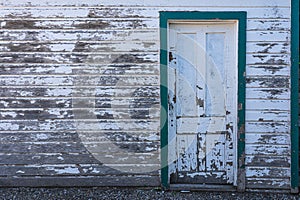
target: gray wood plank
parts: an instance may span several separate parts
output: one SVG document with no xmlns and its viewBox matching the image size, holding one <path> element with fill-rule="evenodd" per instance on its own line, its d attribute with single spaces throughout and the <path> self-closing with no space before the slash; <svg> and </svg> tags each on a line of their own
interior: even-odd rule
<svg viewBox="0 0 300 200">
<path fill-rule="evenodd" d="M 77 177 L 71 176 L 73 177 L 21 177 L 23 178 L 2 177 L 0 180 L 0 185 L 3 187 L 51 187 L 73 187 L 77 186 L 84 187 L 109 186 L 126 186 L 124 187 L 133 186 L 150 186 L 155 187 L 160 186 L 160 178 L 157 176 L 111 176 L 95 177 L 91 176 L 87 177 L 75 176 Z"/>
<path fill-rule="evenodd" d="M 159 174 L 159 169 L 154 171 L 147 171 L 147 167 L 151 170 L 151 167 L 144 166 L 145 171 L 139 172 L 135 172 L 134 169 L 136 167 L 131 167 L 133 173 L 130 173 L 127 166 L 123 167 L 119 166 L 115 168 L 100 164 L 98 165 L 92 164 L 94 165 L 87 164 L 67 165 L 63 165 L 50 165 L 18 166 L 0 166 L 0 176 L 14 176 L 21 177 L 26 176 L 24 177 L 33 176 L 53 176 L 51 177 L 60 176 L 103 176 L 112 175 L 110 176 L 116 175 L 121 176 L 121 175 L 125 176 L 136 175 L 146 175 L 150 176 L 150 175 L 154 176 Z M 123 168 L 125 170 L 119 170 Z"/>
<path fill-rule="evenodd" d="M 146 19 L 138 18 L 132 19 L 128 18 L 120 19 L 92 19 L 94 18 L 86 19 L 78 19 L 80 18 L 70 20 L 60 19 L 58 18 L 54 20 L 48 19 L 30 19 L 26 18 L 18 19 L 7 18 L 0 20 L 2 30 L 3 29 L 24 29 L 28 30 L 33 29 L 41 29 L 39 30 L 48 29 L 79 29 L 79 30 L 83 29 L 87 29 L 91 30 L 92 29 L 96 30 L 99 29 L 103 30 L 108 29 L 106 30 L 121 29 L 136 29 L 155 28 L 159 28 L 158 20 L 154 19 Z"/>
<path fill-rule="evenodd" d="M 90 132 L 84 131 L 86 132 L 80 134 L 80 138 L 78 132 L 74 131 L 64 131 L 42 132 L 38 131 L 32 132 L 34 131 L 19 132 L 13 131 L 15 132 L 0 132 L 0 142 L 4 143 L 35 142 L 80 142 L 81 139 L 84 139 L 85 142 L 101 142 L 105 141 L 120 142 L 143 142 L 159 141 L 159 132 L 155 131 L 126 131 L 128 132 L 120 131 L 103 131 L 95 130 L 97 131 Z"/>
<path fill-rule="evenodd" d="M 99 76 L 116 75 L 158 75 L 159 70 L 159 66 L 156 64 L 121 64 L 123 63 L 115 64 L 102 64 L 104 65 L 98 64 L 91 65 L 73 64 L 30 64 L 26 63 L 12 64 L 5 64 L 1 64 L 0 72 L 2 76 L 5 75 L 47 75 L 51 76 L 56 75 L 78 75 L 76 76 L 85 75 Z"/>
<path fill-rule="evenodd" d="M 14 108 L 21 108 L 32 107 L 44 107 L 41 105 L 47 105 L 49 107 L 69 107 L 70 103 L 72 102 L 70 97 L 83 97 L 87 98 L 88 97 L 94 98 L 105 97 L 148 97 L 153 101 L 156 99 L 149 97 L 159 97 L 159 86 L 155 85 L 151 86 L 140 86 L 129 86 L 131 87 L 123 86 L 102 86 L 88 87 L 90 88 L 80 86 L 76 87 L 72 86 L 38 86 L 26 87 L 28 86 L 1 87 L 0 92 L 0 96 L 6 99 L 2 98 L 0 103 L 0 107 L 4 108 L 6 106 Z M 58 98 L 51 98 L 53 97 L 60 97 Z M 61 98 L 63 97 L 68 97 L 70 98 Z"/>
<path fill-rule="evenodd" d="M 115 30 L 111 31 L 107 30 L 42 30 L 9 30 L 11 31 L 5 30 L 0 30 L 0 40 L 11 41 L 35 41 L 33 42 L 40 41 L 75 41 L 79 39 L 82 41 L 116 41 L 138 41 L 149 42 L 158 41 L 159 36 L 157 31 L 143 30 Z"/>
<path fill-rule="evenodd" d="M 158 63 L 158 53 L 122 53 L 124 54 L 119 53 L 115 54 L 83 53 L 44 53 L 40 53 L 28 54 L 23 52 L 21 53 L 15 53 L 10 52 L 6 53 L 0 53 L 0 63 L 39 63 L 64 64 L 83 63 L 87 64 L 92 63 L 90 64 L 97 63 L 109 64 L 116 63 Z"/>
<path fill-rule="evenodd" d="M 77 116 L 80 115 L 80 119 L 94 119 L 92 118 L 101 119 L 159 119 L 159 108 L 128 108 L 120 109 L 122 108 L 114 109 L 113 108 L 107 109 L 94 109 L 91 112 L 91 108 L 81 108 L 75 109 L 77 108 L 70 109 L 56 108 L 51 109 L 21 110 L 4 110 L 0 109 L 0 120 L 11 120 L 34 119 L 44 120 L 51 119 L 76 119 Z"/>
<path fill-rule="evenodd" d="M 246 82 L 247 87 L 251 87 L 268 88 L 289 88 L 290 84 L 289 77 L 273 77 L 269 76 L 271 77 L 247 77 Z"/>
<path fill-rule="evenodd" d="M 269 156 L 271 155 L 264 156 L 266 155 L 246 155 L 246 159 L 245 161 L 246 165 L 250 167 L 251 166 L 255 167 L 256 166 L 263 166 L 270 167 L 274 166 L 283 167 L 289 167 L 290 165 L 290 161 L 288 157 L 283 155 Z"/>
<path fill-rule="evenodd" d="M 272 178 L 247 178 L 246 181 L 246 188 L 251 189 L 277 189 L 281 190 L 286 189 L 290 189 L 290 179 L 288 178 L 282 178 L 278 179 Z"/>
</svg>

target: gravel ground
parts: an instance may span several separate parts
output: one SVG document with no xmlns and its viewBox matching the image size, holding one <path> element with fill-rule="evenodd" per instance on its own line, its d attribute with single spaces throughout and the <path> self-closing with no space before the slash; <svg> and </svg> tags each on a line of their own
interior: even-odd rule
<svg viewBox="0 0 300 200">
<path fill-rule="evenodd" d="M 236 199 L 241 200 L 291 200 L 300 200 L 299 195 L 295 195 L 279 193 L 252 193 L 248 192 L 246 193 L 224 192 L 186 192 L 164 191 L 153 189 L 129 188 L 98 188 L 94 187 L 92 188 L 0 188 L 0 199 L 2 200 L 6 199 L 13 200 L 57 200 L 62 199 L 71 200 L 90 200 L 103 199 L 107 200 L 112 199 L 116 199 L 120 200 L 124 199 L 132 200 L 139 199 L 148 200 L 152 199 L 157 200 L 189 200 L 193 199 L 210 200 L 216 199 L 220 200 L 232 200 Z"/>
</svg>

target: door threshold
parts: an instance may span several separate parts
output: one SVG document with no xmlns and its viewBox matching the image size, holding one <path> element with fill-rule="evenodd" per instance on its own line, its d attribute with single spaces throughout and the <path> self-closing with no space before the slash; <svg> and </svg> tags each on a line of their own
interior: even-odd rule
<svg viewBox="0 0 300 200">
<path fill-rule="evenodd" d="M 181 190 L 190 191 L 221 191 L 232 192 L 237 191 L 236 187 L 231 185 L 222 185 L 198 184 L 170 184 L 170 190 L 181 191 Z"/>
</svg>

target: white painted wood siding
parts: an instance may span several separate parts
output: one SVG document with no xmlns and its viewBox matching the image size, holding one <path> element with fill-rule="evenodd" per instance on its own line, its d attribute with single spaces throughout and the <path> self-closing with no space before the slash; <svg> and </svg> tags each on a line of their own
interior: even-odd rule
<svg viewBox="0 0 300 200">
<path fill-rule="evenodd" d="M 249 1 L 227 0 L 194 1 L 164 0 L 143 1 L 131 0 L 89 1 L 71 0 L 30 0 L 26 1 L 8 0 L 0 2 L 0 132 L 1 150 L 0 161 L 5 167 L 1 172 L 3 176 L 30 178 L 37 176 L 70 177 L 101 177 L 105 180 L 110 180 L 107 175 L 120 176 L 120 180 L 126 183 L 128 173 L 118 174 L 114 171 L 102 167 L 96 159 L 92 158 L 86 148 L 80 142 L 74 122 L 74 113 L 72 109 L 72 97 L 80 98 L 84 96 L 85 101 L 96 101 L 98 108 L 92 111 L 100 118 L 101 126 L 95 130 L 89 126 L 84 127 L 88 133 L 86 141 L 92 147 L 101 143 L 99 133 L 105 133 L 114 143 L 128 144 L 142 151 L 136 158 L 140 165 L 129 163 L 125 160 L 117 160 L 118 167 L 133 168 L 159 166 L 159 26 L 159 11 L 247 11 L 247 65 L 246 74 L 247 78 L 246 101 L 246 188 L 251 189 L 263 188 L 276 189 L 288 189 L 290 185 L 290 99 L 290 0 L 257 0 Z M 96 77 L 94 98 L 87 90 L 76 90 L 76 76 L 83 75 L 92 82 Z M 148 173 L 140 173 L 130 183 L 140 181 L 145 185 L 159 185 L 158 171 Z M 132 112 L 128 112 L 128 105 L 133 105 Z M 157 159 L 147 159 L 147 155 L 153 158 L 152 152 Z M 121 108 L 112 110 L 111 106 Z M 86 113 L 90 110 L 82 108 Z M 84 123 L 88 119 L 81 119 Z M 88 124 L 94 123 L 91 119 Z"/>
</svg>

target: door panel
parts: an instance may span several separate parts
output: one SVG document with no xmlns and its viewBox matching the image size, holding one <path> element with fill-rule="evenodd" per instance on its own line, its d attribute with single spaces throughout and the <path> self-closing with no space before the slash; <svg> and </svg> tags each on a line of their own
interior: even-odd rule
<svg viewBox="0 0 300 200">
<path fill-rule="evenodd" d="M 235 23 L 209 23 L 171 23 L 169 27 L 169 76 L 168 80 L 169 94 L 169 132 L 171 136 L 169 139 L 169 147 L 170 179 L 171 183 L 179 183 L 234 184 L 236 164 L 235 158 L 236 150 L 237 100 L 237 64 Z"/>
<path fill-rule="evenodd" d="M 196 34 L 192 33 L 177 33 L 176 53 L 177 63 L 176 72 L 177 70 L 176 77 L 176 95 L 181 106 L 177 106 L 177 116 L 183 116 L 181 115 L 190 116 L 195 116 L 197 113 L 196 95 L 194 90 L 196 87 L 196 68 L 192 67 L 196 65 L 196 54 L 188 53 L 191 51 L 196 51 L 196 47 L 195 38 Z M 188 79 L 185 77 L 189 77 Z"/>
<path fill-rule="evenodd" d="M 225 99 L 220 95 L 224 94 L 224 77 L 225 73 L 224 64 L 224 47 L 225 33 L 206 33 L 206 72 L 206 91 L 205 100 L 206 104 L 205 108 L 205 112 L 207 116 L 224 116 L 225 108 Z M 216 80 L 219 82 L 218 87 L 214 87 Z M 207 88 L 207 86 L 211 86 L 214 88 Z"/>
</svg>

